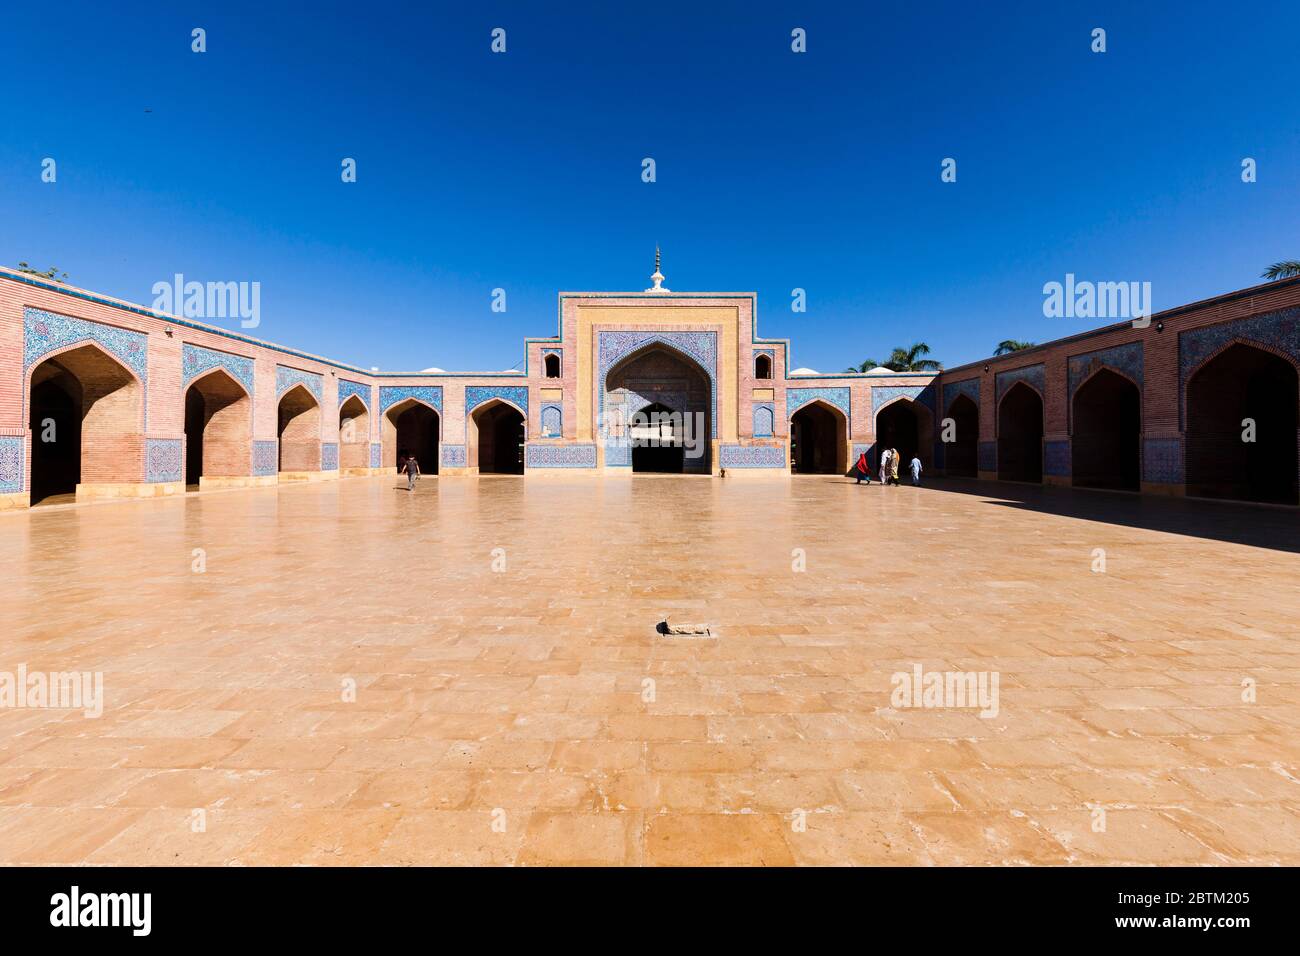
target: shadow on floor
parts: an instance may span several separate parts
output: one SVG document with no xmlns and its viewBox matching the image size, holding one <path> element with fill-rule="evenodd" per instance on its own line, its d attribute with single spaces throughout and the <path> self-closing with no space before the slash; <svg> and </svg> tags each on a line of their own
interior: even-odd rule
<svg viewBox="0 0 1300 956">
<path fill-rule="evenodd" d="M 1204 538 L 1300 554 L 1300 510 L 1284 507 L 1260 506 L 1224 501 L 1168 497 L 955 478 L 938 478 L 925 481 L 932 489 L 987 498 L 990 505 L 1059 515 L 1084 520 Z"/>
</svg>

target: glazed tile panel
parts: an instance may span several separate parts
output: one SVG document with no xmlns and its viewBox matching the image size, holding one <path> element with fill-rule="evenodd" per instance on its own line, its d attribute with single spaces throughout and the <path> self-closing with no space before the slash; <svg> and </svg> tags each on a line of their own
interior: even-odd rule
<svg viewBox="0 0 1300 956">
<path fill-rule="evenodd" d="M 996 399 L 999 404 L 1007 390 L 1019 382 L 1023 382 L 1035 388 L 1041 397 L 1045 392 L 1045 364 L 1038 364 L 997 373 L 996 378 Z"/>
<path fill-rule="evenodd" d="M 595 444 L 543 445 L 529 443 L 525 445 L 525 463 L 528 468 L 595 468 L 597 459 Z"/>
<path fill-rule="evenodd" d="M 499 399 L 511 403 L 523 412 L 526 417 L 528 410 L 528 386 L 498 386 L 465 386 L 465 409 L 467 415 L 479 405 L 494 399 Z"/>
<path fill-rule="evenodd" d="M 432 407 L 441 415 L 443 408 L 443 394 L 441 386 L 380 386 L 380 412 L 385 412 L 394 405 L 409 399 L 415 399 Z"/>
<path fill-rule="evenodd" d="M 242 385 L 250 397 L 254 392 L 254 361 L 249 358 L 186 343 L 182 350 L 182 387 L 187 387 L 197 378 L 206 373 L 218 368 L 222 369 Z"/>
<path fill-rule="evenodd" d="M 17 493 L 23 491 L 24 477 L 24 449 L 25 439 L 18 437 L 0 437 L 0 493 Z"/>
<path fill-rule="evenodd" d="M 168 482 L 179 482 L 183 478 L 182 459 L 182 443 L 180 439 L 147 439 L 146 444 L 146 481 L 151 483 Z"/>
<path fill-rule="evenodd" d="M 782 469 L 786 468 L 785 448 L 776 446 L 750 446 L 723 444 L 720 448 L 720 467 L 725 468 L 778 468 Z"/>
<path fill-rule="evenodd" d="M 281 396 L 288 390 L 296 385 L 302 384 L 319 402 L 323 397 L 323 377 L 319 374 L 284 366 L 276 365 L 276 389 L 277 397 Z"/>
</svg>

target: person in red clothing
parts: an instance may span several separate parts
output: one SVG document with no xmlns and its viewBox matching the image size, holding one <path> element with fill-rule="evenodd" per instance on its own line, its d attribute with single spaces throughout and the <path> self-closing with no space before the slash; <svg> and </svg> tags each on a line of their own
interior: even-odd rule
<svg viewBox="0 0 1300 956">
<path fill-rule="evenodd" d="M 870 476 L 866 453 L 864 451 L 860 455 L 854 467 L 854 471 L 855 483 L 861 483 L 865 480 L 868 485 L 870 484 Z"/>
</svg>

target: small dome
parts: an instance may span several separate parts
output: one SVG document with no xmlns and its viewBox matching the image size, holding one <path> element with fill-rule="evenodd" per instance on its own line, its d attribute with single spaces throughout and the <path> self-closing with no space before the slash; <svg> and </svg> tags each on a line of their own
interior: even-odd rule
<svg viewBox="0 0 1300 956">
<path fill-rule="evenodd" d="M 883 366 L 878 366 L 869 370 L 868 374 L 883 373 L 887 373 L 892 374 L 893 370 Z"/>
<path fill-rule="evenodd" d="M 789 373 L 792 375 L 813 374 L 820 374 L 816 370 L 806 367 L 802 367 L 793 370 Z"/>
<path fill-rule="evenodd" d="M 445 374 L 445 370 L 441 368 L 435 367 L 431 367 L 420 370 L 423 372 L 428 373 Z"/>
</svg>

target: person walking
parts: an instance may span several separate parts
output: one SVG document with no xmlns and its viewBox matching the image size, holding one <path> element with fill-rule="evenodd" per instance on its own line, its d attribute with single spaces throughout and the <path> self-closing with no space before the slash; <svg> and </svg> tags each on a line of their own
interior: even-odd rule
<svg viewBox="0 0 1300 956">
<path fill-rule="evenodd" d="M 913 486 L 920 486 L 920 477 L 922 470 L 922 464 L 918 456 L 914 455 L 910 463 L 911 478 Z"/>
<path fill-rule="evenodd" d="M 900 484 L 899 476 L 900 464 L 900 456 L 897 449 L 891 449 L 890 458 L 891 477 L 894 485 L 896 486 Z"/>
<path fill-rule="evenodd" d="M 880 454 L 879 475 L 882 485 L 888 486 L 890 478 L 890 459 L 891 453 L 890 449 L 884 448 Z"/>
<path fill-rule="evenodd" d="M 418 479 L 420 472 L 417 458 L 413 455 L 409 455 L 405 462 L 403 468 L 408 478 L 408 482 L 407 491 L 414 491 L 416 480 Z"/>
<path fill-rule="evenodd" d="M 865 480 L 866 484 L 870 485 L 870 480 L 869 467 L 865 451 L 860 454 L 855 465 L 854 470 L 855 483 L 860 484 Z"/>
</svg>

